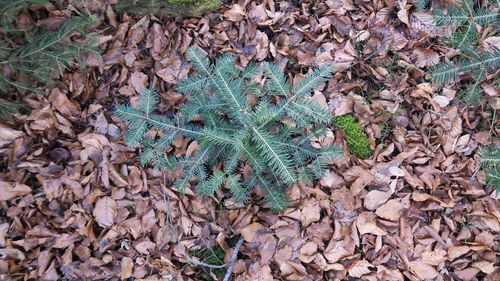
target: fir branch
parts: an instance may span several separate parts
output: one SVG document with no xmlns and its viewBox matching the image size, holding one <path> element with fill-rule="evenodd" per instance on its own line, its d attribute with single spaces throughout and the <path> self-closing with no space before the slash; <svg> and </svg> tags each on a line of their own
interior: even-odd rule
<svg viewBox="0 0 500 281">
<path fill-rule="evenodd" d="M 491 50 L 485 51 L 480 54 L 472 50 L 468 50 L 472 56 L 470 59 L 462 61 L 456 64 L 452 63 L 443 63 L 431 68 L 432 74 L 432 81 L 439 84 L 444 84 L 452 81 L 461 74 L 468 72 L 474 71 L 485 68 L 488 69 L 494 69 L 500 67 L 500 49 L 493 47 Z"/>
<path fill-rule="evenodd" d="M 282 147 L 278 145 L 271 135 L 266 132 L 257 130 L 259 129 L 252 128 L 253 132 L 256 133 L 252 137 L 256 144 L 261 156 L 268 162 L 271 167 L 275 169 L 285 182 L 292 183 L 296 180 L 296 176 L 292 170 L 290 161 Z"/>
<path fill-rule="evenodd" d="M 218 58 L 213 65 L 199 48 L 190 48 L 187 53 L 188 59 L 192 62 L 197 73 L 178 83 L 178 90 L 189 95 L 186 104 L 181 106 L 179 112 L 172 118 L 154 114 L 158 99 L 154 91 L 150 90 L 141 94 L 138 109 L 123 105 L 117 106 L 115 114 L 120 118 L 131 123 L 125 139 L 129 145 L 139 144 L 143 147 L 141 155 L 141 164 L 148 163 L 158 166 L 164 163 L 170 169 L 182 168 L 182 177 L 175 181 L 174 187 L 184 193 L 190 186 L 191 180 L 197 178 L 193 185 L 199 195 L 210 196 L 224 184 L 231 191 L 236 203 L 244 203 L 249 197 L 249 193 L 256 184 L 264 189 L 269 207 L 274 211 L 282 211 L 287 207 L 286 188 L 300 179 L 312 178 L 313 170 L 307 165 L 316 163 L 323 168 L 327 166 L 327 161 L 338 156 L 338 149 L 315 149 L 306 141 L 313 137 L 318 137 L 331 120 L 329 112 L 305 96 L 322 82 L 327 81 L 331 71 L 327 67 L 314 71 L 295 87 L 296 92 L 292 91 L 284 76 L 275 65 L 267 64 L 262 68 L 268 79 L 264 80 L 264 85 L 259 85 L 255 78 L 261 68 L 253 64 L 242 69 L 236 66 L 233 58 L 227 55 Z M 178 134 L 197 140 L 201 146 L 193 156 L 179 159 L 162 155 Z M 241 176 L 237 174 L 241 162 L 251 167 L 249 178 L 242 181 Z M 164 133 L 158 142 L 148 136 L 139 137 L 146 134 L 147 128 L 153 128 Z M 278 122 L 285 117 L 290 117 L 300 121 L 293 128 Z M 257 102 L 247 102 L 247 94 L 253 91 L 259 91 L 254 96 Z M 276 104 L 276 96 L 283 98 L 283 102 Z"/>
<path fill-rule="evenodd" d="M 263 68 L 267 78 L 269 79 L 268 88 L 270 91 L 275 93 L 280 96 L 284 96 L 287 97 L 290 92 L 290 87 L 287 82 L 285 77 L 281 72 L 278 67 L 274 64 L 269 63 L 265 63 Z"/>
</svg>

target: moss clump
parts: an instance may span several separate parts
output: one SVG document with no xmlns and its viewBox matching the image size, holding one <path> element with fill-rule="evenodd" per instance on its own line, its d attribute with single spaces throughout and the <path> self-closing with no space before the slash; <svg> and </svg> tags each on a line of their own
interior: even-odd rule
<svg viewBox="0 0 500 281">
<path fill-rule="evenodd" d="M 334 118 L 334 124 L 345 133 L 345 138 L 351 153 L 360 158 L 367 158 L 371 156 L 373 152 L 370 146 L 369 138 L 361 126 L 357 121 L 355 117 L 351 115 L 343 115 Z"/>
</svg>

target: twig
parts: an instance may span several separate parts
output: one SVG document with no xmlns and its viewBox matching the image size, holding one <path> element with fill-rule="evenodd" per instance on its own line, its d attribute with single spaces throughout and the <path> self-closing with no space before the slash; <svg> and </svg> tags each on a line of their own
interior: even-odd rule
<svg viewBox="0 0 500 281">
<path fill-rule="evenodd" d="M 244 240 L 243 236 L 241 236 L 238 241 L 234 248 L 230 258 L 229 265 L 228 267 L 224 278 L 223 281 L 230 281 L 231 279 L 233 269 L 236 259 L 237 256 L 239 252 L 239 250 L 242 245 L 244 241 Z"/>
<path fill-rule="evenodd" d="M 219 269 L 227 267 L 227 271 L 223 280 L 224 281 L 230 281 L 232 272 L 239 250 L 242 245 L 244 241 L 244 237 L 240 237 L 232 252 L 229 263 L 229 265 L 224 264 L 220 265 L 216 265 L 208 264 L 193 258 L 186 253 L 185 254 L 185 255 L 189 261 L 191 263 L 197 266 L 201 266 L 214 269 Z"/>
<path fill-rule="evenodd" d="M 195 259 L 191 257 L 186 253 L 186 256 L 190 263 L 191 263 L 197 266 L 201 266 L 210 268 L 214 269 L 218 269 L 225 268 L 226 266 L 226 264 L 218 265 L 214 265 L 205 263 Z"/>
</svg>

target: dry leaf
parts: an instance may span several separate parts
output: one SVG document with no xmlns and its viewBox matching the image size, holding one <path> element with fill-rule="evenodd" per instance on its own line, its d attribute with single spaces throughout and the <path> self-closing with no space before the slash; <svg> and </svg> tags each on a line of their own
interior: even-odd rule
<svg viewBox="0 0 500 281">
<path fill-rule="evenodd" d="M 395 221 L 399 220 L 401 211 L 404 207 L 404 206 L 400 199 L 393 199 L 388 201 L 377 209 L 375 213 L 380 217 L 386 219 L 390 220 Z"/>
<path fill-rule="evenodd" d="M 392 193 L 391 191 L 387 191 L 385 192 L 377 190 L 373 190 L 369 192 L 368 193 L 364 199 L 364 206 L 369 210 L 374 210 L 384 203 L 391 197 Z"/>
<path fill-rule="evenodd" d="M 113 225 L 117 214 L 117 204 L 115 200 L 110 197 L 105 197 L 98 199 L 95 205 L 93 213 L 96 220 L 100 226 L 105 228 Z"/>
<path fill-rule="evenodd" d="M 231 8 L 224 13 L 224 16 L 230 21 L 236 22 L 242 20 L 245 15 L 245 11 L 244 13 L 243 7 L 238 4 L 234 4 Z"/>
<path fill-rule="evenodd" d="M 26 135 L 21 131 L 15 130 L 9 127 L 2 124 L 0 124 L 0 147 L 5 146 L 3 145 L 9 144 L 13 141 Z"/>
<path fill-rule="evenodd" d="M 355 277 L 359 278 L 364 275 L 367 274 L 368 274 L 372 271 L 368 268 L 373 266 L 366 260 L 357 260 L 348 270 L 350 278 L 351 277 Z"/>
<path fill-rule="evenodd" d="M 127 257 L 123 257 L 121 261 L 121 279 L 124 280 L 130 277 L 132 274 L 134 266 L 133 260 L 131 258 Z"/>
<path fill-rule="evenodd" d="M 359 231 L 361 235 L 369 233 L 371 234 L 378 235 L 386 235 L 387 233 L 386 231 L 376 225 L 376 221 L 375 219 L 376 215 L 373 213 L 368 212 L 364 212 L 359 214 L 356 220 L 356 224 Z"/>
<path fill-rule="evenodd" d="M 422 262 L 423 262 L 430 265 L 437 266 L 445 260 L 445 257 L 447 253 L 445 250 L 440 250 L 436 249 L 433 251 L 427 251 L 423 252 L 421 256 Z"/>
<path fill-rule="evenodd" d="M 472 249 L 468 246 L 453 246 L 448 248 L 448 257 L 450 261 L 452 261 L 457 258 L 469 252 Z"/>
<path fill-rule="evenodd" d="M 417 260 L 409 263 L 410 267 L 415 274 L 422 280 L 433 279 L 440 275 L 438 271 L 432 266 L 424 263 L 419 260 Z"/>
<path fill-rule="evenodd" d="M 314 203 L 309 204 L 304 208 L 302 209 L 301 214 L 301 221 L 303 226 L 305 227 L 309 226 L 312 222 L 316 222 L 319 221 L 320 217 L 320 211 L 321 211 L 320 207 L 317 202 L 312 202 Z"/>
</svg>

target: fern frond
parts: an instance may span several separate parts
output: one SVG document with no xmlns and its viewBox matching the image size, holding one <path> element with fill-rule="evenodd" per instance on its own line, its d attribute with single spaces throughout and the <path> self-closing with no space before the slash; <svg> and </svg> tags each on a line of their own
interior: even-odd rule
<svg viewBox="0 0 500 281">
<path fill-rule="evenodd" d="M 235 78 L 239 75 L 240 71 L 240 70 L 236 65 L 233 56 L 232 56 L 228 54 L 224 54 L 224 55 L 218 57 L 215 63 L 217 69 L 218 68 L 222 76 L 228 76 L 234 79 Z"/>
<path fill-rule="evenodd" d="M 414 4 L 418 11 L 422 11 L 426 9 L 427 8 L 429 4 L 429 0 L 415 0 L 415 3 Z"/>
<path fill-rule="evenodd" d="M 473 22 L 468 22 L 463 26 L 461 27 L 449 37 L 445 38 L 444 41 L 451 46 L 457 49 L 464 49 L 471 48 L 473 43 L 477 41 L 479 35 Z"/>
<path fill-rule="evenodd" d="M 253 122 L 257 125 L 261 125 L 267 123 L 273 122 L 279 119 L 279 114 L 278 109 L 274 106 L 268 101 L 266 100 L 262 100 L 255 108 L 253 115 Z"/>
<path fill-rule="evenodd" d="M 470 17 L 466 10 L 457 8 L 455 7 L 451 7 L 453 8 L 448 9 L 448 13 L 446 14 L 442 11 L 438 9 L 439 10 L 435 10 L 434 21 L 437 25 L 453 25 L 457 26 L 461 25 L 466 22 L 469 18 Z"/>
<path fill-rule="evenodd" d="M 72 65 L 75 60 L 80 61 L 79 65 L 82 66 L 81 56 L 86 53 L 100 54 L 94 42 L 93 37 L 87 34 L 84 29 L 95 22 L 89 17 L 85 18 L 76 17 L 66 20 L 60 28 L 54 31 L 43 31 L 40 29 L 34 29 L 23 33 L 27 43 L 20 47 L 14 46 L 12 47 L 4 41 L 0 44 L 0 55 L 2 58 L 2 65 L 4 65 L 14 73 L 22 73 L 27 75 L 33 80 L 47 84 L 60 77 Z M 4 91 L 14 88 L 28 89 L 37 91 L 35 85 L 28 85 L 19 81 L 15 81 L 15 74 L 12 77 L 4 78 L 0 90 Z M 85 43 L 80 43 L 71 42 L 69 36 L 77 33 L 85 38 Z M 6 13 L 11 13 L 10 3 L 3 7 L 0 7 Z M 38 1 L 16 1 L 14 2 L 29 5 Z M 9 84 L 9 88 L 4 86 Z"/>
<path fill-rule="evenodd" d="M 482 97 L 481 95 L 482 91 L 480 87 L 480 85 L 484 78 L 485 78 L 486 72 L 484 68 L 480 69 L 477 75 L 474 79 L 472 83 L 466 86 L 465 90 L 461 93 L 461 99 L 464 103 L 471 104 L 477 104 L 481 101 Z"/>
<path fill-rule="evenodd" d="M 326 109 L 317 104 L 314 100 L 303 99 L 291 102 L 286 111 L 289 116 L 293 118 L 295 116 L 300 116 L 302 120 L 307 117 L 307 123 L 303 125 L 307 125 L 310 123 L 322 123 L 327 124 L 331 122 L 332 118 L 331 113 Z"/>
<path fill-rule="evenodd" d="M 136 109 L 129 106 L 118 105 L 115 111 L 115 115 L 120 118 L 130 122 L 132 125 L 138 122 L 146 121 L 149 126 L 153 128 L 168 130 L 174 130 L 178 131 L 187 137 L 198 138 L 201 134 L 198 129 L 194 126 L 188 126 L 184 127 L 178 126 L 171 120 L 163 116 L 151 115 L 147 117 L 140 111 Z"/>
<path fill-rule="evenodd" d="M 462 0 L 460 6 L 453 6 L 449 8 L 447 14 L 440 10 L 435 10 L 434 22 L 438 25 L 450 25 L 459 26 L 468 23 L 471 25 L 478 24 L 484 27 L 490 24 L 496 24 L 498 17 L 498 11 L 495 9 L 482 8 L 474 9 L 474 3 L 469 0 Z"/>
<path fill-rule="evenodd" d="M 236 80 L 229 77 L 225 76 L 220 68 L 215 67 L 215 76 L 213 82 L 219 91 L 217 93 L 223 101 L 227 103 L 230 108 L 234 108 L 234 110 L 229 110 L 229 114 L 235 119 L 239 121 L 243 124 L 247 124 L 248 122 L 247 117 L 243 114 L 248 108 L 246 101 L 246 98 L 242 94 L 241 84 L 236 81 Z"/>
<path fill-rule="evenodd" d="M 484 8 L 480 8 L 478 9 L 473 11 L 473 13 L 472 20 L 478 24 L 484 27 L 490 24 L 492 24 L 496 25 L 499 17 L 498 11 L 494 11 L 489 9 Z"/>
</svg>

